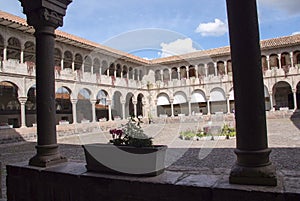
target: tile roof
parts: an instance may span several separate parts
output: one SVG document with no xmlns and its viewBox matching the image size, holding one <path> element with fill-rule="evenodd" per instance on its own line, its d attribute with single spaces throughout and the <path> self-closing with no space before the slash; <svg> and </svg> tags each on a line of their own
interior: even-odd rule
<svg viewBox="0 0 300 201">
<path fill-rule="evenodd" d="M 109 53 L 115 54 L 119 57 L 125 59 L 127 58 L 132 60 L 138 62 L 145 64 L 155 64 L 185 60 L 200 58 L 204 58 L 221 56 L 230 54 L 230 48 L 229 46 L 212 49 L 206 50 L 202 50 L 190 53 L 179 55 L 162 58 L 155 59 L 150 61 L 131 54 L 102 45 L 68 33 L 56 29 L 56 34 L 58 37 L 67 39 L 75 42 L 79 44 L 83 44 L 89 46 L 93 48 L 98 48 Z M 290 46 L 300 44 L 300 34 L 295 34 L 297 35 L 287 36 L 264 40 L 261 41 L 261 47 L 264 51 L 264 49 L 278 48 L 285 46 Z M 23 26 L 33 30 L 33 28 L 28 25 L 25 19 L 19 17 L 2 11 L 0 9 L 0 19 L 12 22 Z"/>
</svg>

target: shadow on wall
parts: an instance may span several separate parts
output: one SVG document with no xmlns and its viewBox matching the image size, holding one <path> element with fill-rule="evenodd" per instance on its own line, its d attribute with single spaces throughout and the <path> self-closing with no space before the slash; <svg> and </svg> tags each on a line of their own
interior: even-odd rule
<svg viewBox="0 0 300 201">
<path fill-rule="evenodd" d="M 300 110 L 296 110 L 291 116 L 290 119 L 296 127 L 300 130 Z"/>
</svg>

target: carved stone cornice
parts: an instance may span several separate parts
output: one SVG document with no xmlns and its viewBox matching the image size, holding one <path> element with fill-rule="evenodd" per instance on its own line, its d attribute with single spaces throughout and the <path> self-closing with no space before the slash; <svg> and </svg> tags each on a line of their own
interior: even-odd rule
<svg viewBox="0 0 300 201">
<path fill-rule="evenodd" d="M 58 27 L 63 25 L 63 17 L 65 16 L 67 7 L 72 1 L 73 0 L 33 0 L 18 0 L 21 2 L 23 9 L 24 14 L 26 14 L 28 24 L 32 26 L 36 29 L 45 26 L 50 26 L 56 29 Z"/>
</svg>

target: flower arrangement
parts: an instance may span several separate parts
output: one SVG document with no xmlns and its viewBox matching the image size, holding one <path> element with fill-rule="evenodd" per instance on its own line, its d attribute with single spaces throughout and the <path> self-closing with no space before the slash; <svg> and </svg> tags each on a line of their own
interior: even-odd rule
<svg viewBox="0 0 300 201">
<path fill-rule="evenodd" d="M 140 125 L 141 121 L 140 120 L 136 121 L 134 118 L 130 118 L 126 124 L 122 125 L 122 129 L 112 129 L 109 131 L 112 136 L 112 140 L 108 141 L 111 143 L 117 146 L 121 146 L 122 145 L 126 146 L 141 147 L 151 147 L 153 143 L 152 138 L 147 136 L 144 132 Z"/>
</svg>

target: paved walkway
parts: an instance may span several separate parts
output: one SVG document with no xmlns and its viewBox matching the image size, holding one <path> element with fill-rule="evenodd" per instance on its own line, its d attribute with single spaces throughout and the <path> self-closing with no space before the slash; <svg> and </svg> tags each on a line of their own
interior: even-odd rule
<svg viewBox="0 0 300 201">
<path fill-rule="evenodd" d="M 213 174 L 219 172 L 228 172 L 235 161 L 235 156 L 233 152 L 236 143 L 234 137 L 228 140 L 222 139 L 210 140 L 210 139 L 195 141 L 184 141 L 179 138 L 179 131 L 189 129 L 195 129 L 204 127 L 206 123 L 196 123 L 162 124 L 151 124 L 144 127 L 145 132 L 153 137 L 155 144 L 167 144 L 170 148 L 167 153 L 167 160 L 168 170 L 173 171 L 198 172 Z M 294 175 L 296 182 L 300 183 L 300 118 L 293 121 L 286 119 L 268 119 L 268 129 L 269 145 L 272 149 L 271 160 L 276 166 L 278 171 Z M 68 159 L 78 161 L 84 161 L 83 149 L 80 145 L 89 143 L 100 142 L 106 143 L 111 136 L 106 132 L 98 132 L 59 138 L 60 150 Z M 6 174 L 5 165 L 23 161 L 28 161 L 35 153 L 35 142 L 26 141 L 17 143 L 5 144 L 0 145 L 0 160 L 2 163 L 2 180 L 3 194 L 5 197 L 5 176 Z"/>
</svg>

